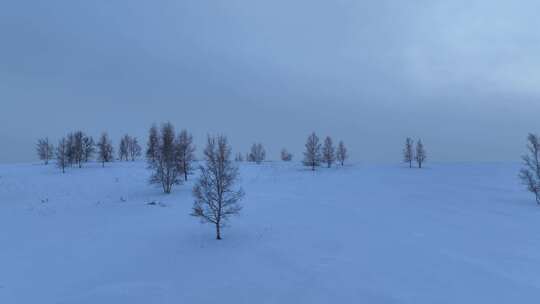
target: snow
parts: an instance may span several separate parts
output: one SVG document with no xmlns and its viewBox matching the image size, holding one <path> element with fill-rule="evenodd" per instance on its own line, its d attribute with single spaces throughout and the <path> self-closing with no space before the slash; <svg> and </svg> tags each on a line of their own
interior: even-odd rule
<svg viewBox="0 0 540 304">
<path fill-rule="evenodd" d="M 103 169 L 99 164 L 89 164 L 84 169 L 72 168 L 63 175 L 55 167 L 32 164 L 0 165 L 0 303 L 101 303 L 230 303 L 537 303 L 540 293 L 540 209 L 517 179 L 519 164 L 497 163 L 465 163 L 431 164 L 425 169 L 409 169 L 400 165 L 355 165 L 312 172 L 294 163 L 271 162 L 260 165 L 242 163 L 241 184 L 246 193 L 243 212 L 223 232 L 223 241 L 214 240 L 214 227 L 201 224 L 190 215 L 192 181 L 174 188 L 171 195 L 162 194 L 160 188 L 147 185 L 148 174 L 144 162 L 112 164 Z"/>
</svg>

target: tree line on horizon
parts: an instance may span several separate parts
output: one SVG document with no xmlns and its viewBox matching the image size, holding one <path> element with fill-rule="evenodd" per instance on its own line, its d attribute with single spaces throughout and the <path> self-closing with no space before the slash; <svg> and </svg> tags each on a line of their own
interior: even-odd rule
<svg viewBox="0 0 540 304">
<path fill-rule="evenodd" d="M 39 139 L 36 145 L 36 151 L 40 160 L 42 160 L 47 165 L 49 161 L 55 159 L 58 167 L 65 173 L 65 168 L 76 166 L 82 168 L 83 163 L 87 163 L 94 158 L 105 166 L 105 163 L 114 161 L 114 148 L 110 139 L 106 132 L 102 133 L 97 143 L 94 140 L 92 136 L 87 135 L 81 131 L 75 131 L 61 138 L 55 147 L 50 143 L 48 138 Z M 128 135 L 124 135 L 121 139 L 119 149 L 118 159 L 127 161 L 130 159 L 133 161 L 141 155 L 141 148 L 136 137 L 132 137 Z"/>
<path fill-rule="evenodd" d="M 96 144 L 93 138 L 80 131 L 75 131 L 60 139 L 56 147 L 46 138 L 37 139 L 36 151 L 40 160 L 46 165 L 52 160 L 56 160 L 57 166 L 65 173 L 65 168 L 77 165 L 80 169 L 83 163 L 86 163 L 95 158 L 104 167 L 106 163 L 113 162 L 115 158 L 115 150 L 111 140 L 106 132 L 102 133 Z M 305 145 L 304 157 L 302 163 L 313 170 L 323 164 L 330 168 L 335 162 L 343 166 L 348 157 L 348 152 L 343 141 L 339 142 L 338 146 L 334 147 L 332 138 L 327 135 L 323 144 L 319 143 L 319 139 L 315 132 L 309 135 Z M 134 161 L 142 155 L 142 149 L 136 137 L 132 137 L 126 134 L 121 138 L 116 159 L 122 161 Z M 186 130 L 182 130 L 178 139 L 179 143 L 166 143 L 172 145 L 176 144 L 183 153 L 180 159 L 185 159 L 182 165 L 188 169 L 183 170 L 184 177 L 187 181 L 187 175 L 192 171 L 188 167 L 190 162 L 195 160 L 192 134 L 188 134 Z M 244 158 L 243 153 L 236 153 L 234 160 L 238 162 L 247 161 L 259 164 L 266 160 L 266 152 L 262 143 L 253 143 L 250 150 Z M 147 146 L 146 156 L 155 154 L 160 131 L 170 133 L 172 125 L 167 124 L 159 131 L 155 124 L 150 128 Z M 280 152 L 280 159 L 285 162 L 292 161 L 294 155 L 284 148 Z M 155 155 L 149 158 L 154 159 Z"/>
<path fill-rule="evenodd" d="M 231 217 L 238 214 L 242 208 L 238 203 L 244 196 L 243 189 L 236 187 L 239 175 L 238 166 L 233 163 L 244 161 L 242 154 L 238 152 L 233 161 L 231 156 L 232 150 L 225 135 L 212 136 L 208 135 L 202 164 L 198 166 L 199 174 L 192 190 L 194 201 L 191 215 L 198 218 L 204 223 L 214 224 L 217 240 L 221 239 L 221 230 Z M 174 186 L 184 183 L 195 169 L 195 148 L 192 135 L 185 130 L 176 134 L 173 124 L 166 122 L 159 128 L 154 124 L 150 128 L 145 155 L 148 167 L 151 172 L 149 183 L 160 185 L 164 193 L 169 194 Z M 111 141 L 104 131 L 97 143 L 82 131 L 75 131 L 62 138 L 55 148 L 47 138 L 39 139 L 35 148 L 39 157 L 46 164 L 55 157 L 57 165 L 64 173 L 67 166 L 76 166 L 80 168 L 97 153 L 97 159 L 103 165 L 114 160 L 114 149 Z M 327 136 L 322 144 L 314 131 L 313 131 L 306 140 L 302 164 L 313 171 L 322 164 L 329 168 L 337 162 L 342 166 L 348 157 L 347 149 L 341 140 L 336 148 L 331 137 Z M 524 165 L 519 174 L 520 179 L 535 196 L 537 202 L 540 206 L 540 136 L 533 134 L 528 134 L 527 154 L 522 157 Z M 403 150 L 403 160 L 412 169 L 414 160 L 420 169 L 428 157 L 421 138 L 415 142 L 407 136 Z M 125 135 L 120 140 L 118 160 L 133 161 L 143 153 L 136 137 Z M 261 143 L 254 143 L 244 159 L 259 164 L 266 159 L 266 151 Z M 293 155 L 283 148 L 280 154 L 281 161 L 292 161 Z"/>
</svg>

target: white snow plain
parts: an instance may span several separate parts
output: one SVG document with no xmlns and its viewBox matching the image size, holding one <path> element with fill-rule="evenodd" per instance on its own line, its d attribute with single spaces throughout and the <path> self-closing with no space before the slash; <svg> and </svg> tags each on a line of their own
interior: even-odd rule
<svg viewBox="0 0 540 304">
<path fill-rule="evenodd" d="M 223 241 L 214 240 L 214 228 L 191 217 L 193 176 L 188 183 L 175 187 L 170 195 L 162 194 L 160 188 L 148 185 L 148 174 L 144 162 L 116 162 L 104 168 L 94 163 L 62 173 L 52 165 L 23 164 L 0 165 L 0 303 L 80 304 L 159 303 L 380 303 L 538 303 L 540 299 L 540 209 L 517 179 L 519 164 L 473 163 L 431 164 L 420 170 L 398 165 L 355 165 L 312 172 L 299 165 L 275 162 L 241 165 L 241 185 L 246 192 L 242 212 L 223 232 Z"/>
</svg>

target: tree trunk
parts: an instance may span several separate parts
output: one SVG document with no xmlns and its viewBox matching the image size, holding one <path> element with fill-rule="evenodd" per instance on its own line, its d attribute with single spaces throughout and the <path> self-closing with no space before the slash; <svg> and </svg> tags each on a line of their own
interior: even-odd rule
<svg viewBox="0 0 540 304">
<path fill-rule="evenodd" d="M 220 227 L 219 223 L 216 223 L 216 238 L 217 240 L 221 240 Z"/>
</svg>

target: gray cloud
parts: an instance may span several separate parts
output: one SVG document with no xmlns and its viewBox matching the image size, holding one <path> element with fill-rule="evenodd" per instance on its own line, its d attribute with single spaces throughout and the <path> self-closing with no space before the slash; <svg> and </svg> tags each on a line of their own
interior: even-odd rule
<svg viewBox="0 0 540 304">
<path fill-rule="evenodd" d="M 306 136 L 311 130 L 345 139 L 355 159 L 371 161 L 398 160 L 404 136 L 422 136 L 434 160 L 516 160 L 522 150 L 526 133 L 538 128 L 540 77 L 540 40 L 536 32 L 540 25 L 535 13 L 540 10 L 540 4 L 535 1 L 506 2 L 480 1 L 252 1 L 244 0 L 212 1 L 66 1 L 12 1 L 0 13 L 0 35 L 3 39 L 0 51 L 0 141 L 9 143 L 0 152 L 0 162 L 33 160 L 33 141 L 42 135 L 56 138 L 71 129 L 82 128 L 95 135 L 106 129 L 116 138 L 127 132 L 143 137 L 150 123 L 169 120 L 192 131 L 201 145 L 207 132 L 226 132 L 237 150 L 245 151 L 252 141 L 262 141 L 275 159 L 283 145 L 299 156 Z"/>
</svg>

